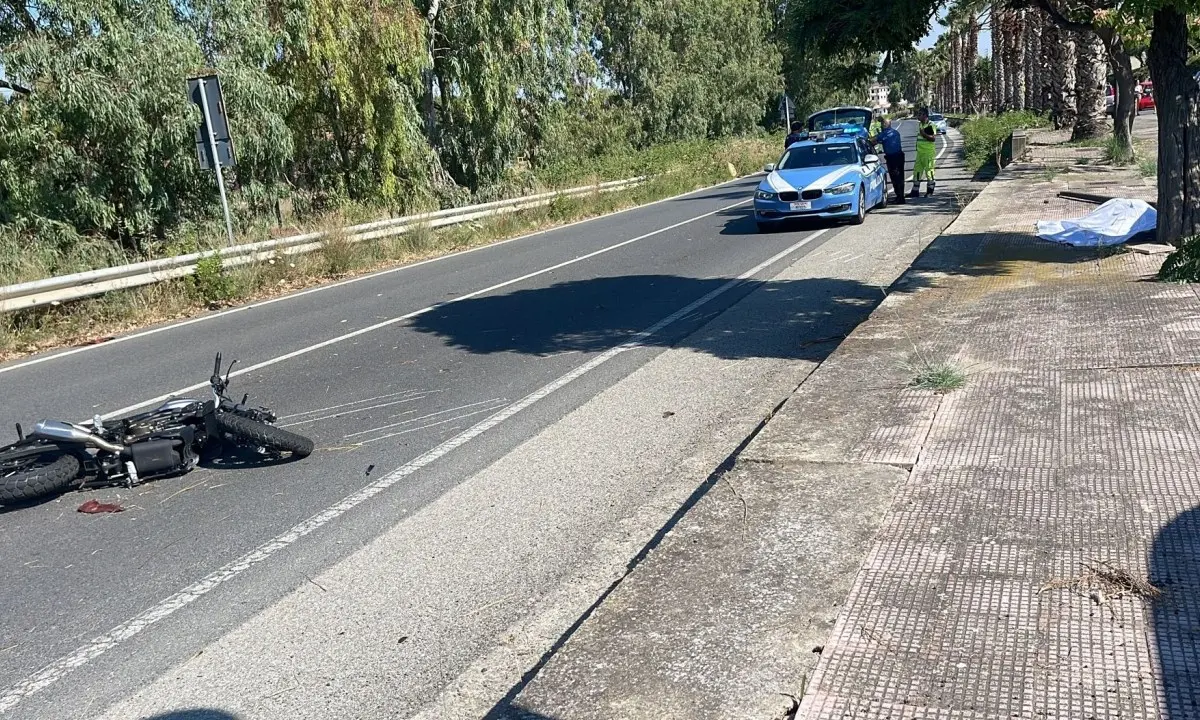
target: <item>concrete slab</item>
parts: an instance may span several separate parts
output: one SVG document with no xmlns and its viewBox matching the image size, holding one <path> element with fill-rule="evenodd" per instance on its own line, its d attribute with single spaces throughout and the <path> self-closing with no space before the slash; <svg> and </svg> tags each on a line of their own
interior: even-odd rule
<svg viewBox="0 0 1200 720">
<path fill-rule="evenodd" d="M 704 718 L 780 718 L 804 692 L 805 681 L 815 662 L 856 572 L 863 547 L 869 545 L 896 488 L 908 474 L 896 468 L 865 464 L 825 464 L 788 461 L 770 465 L 749 462 L 720 478 L 631 577 L 627 579 L 509 707 L 492 717 L 516 718 L 539 717 L 583 719 L 638 718 L 697 720 Z"/>
</svg>

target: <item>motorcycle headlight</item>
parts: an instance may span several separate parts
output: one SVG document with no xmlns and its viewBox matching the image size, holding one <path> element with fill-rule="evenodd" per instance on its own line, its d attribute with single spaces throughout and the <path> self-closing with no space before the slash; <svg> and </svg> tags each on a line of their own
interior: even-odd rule
<svg viewBox="0 0 1200 720">
<path fill-rule="evenodd" d="M 778 200 L 778 195 L 772 192 L 761 190 L 757 190 L 755 193 L 755 198 L 760 200 L 773 201 Z"/>
<path fill-rule="evenodd" d="M 852 182 L 849 182 L 831 187 L 826 190 L 826 194 L 839 195 L 850 194 L 855 189 L 855 184 Z"/>
</svg>

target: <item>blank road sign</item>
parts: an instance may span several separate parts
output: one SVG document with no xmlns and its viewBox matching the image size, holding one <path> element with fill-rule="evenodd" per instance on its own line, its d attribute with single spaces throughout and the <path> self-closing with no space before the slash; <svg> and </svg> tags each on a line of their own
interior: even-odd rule
<svg viewBox="0 0 1200 720">
<path fill-rule="evenodd" d="M 222 167 L 231 167 L 235 165 L 234 150 L 222 91 L 219 79 L 215 74 L 188 79 L 188 96 L 191 102 L 201 109 L 201 123 L 197 130 L 196 138 L 198 157 L 202 168 L 208 170 L 215 169 L 208 137 L 208 129 L 205 124 L 202 102 L 206 98 L 219 160 Z M 203 99 L 201 92 L 203 86 Z"/>
</svg>

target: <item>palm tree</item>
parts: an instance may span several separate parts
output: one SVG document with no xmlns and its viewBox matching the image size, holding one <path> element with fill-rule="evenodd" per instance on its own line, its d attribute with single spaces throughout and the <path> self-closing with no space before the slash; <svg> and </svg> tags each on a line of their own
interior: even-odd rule
<svg viewBox="0 0 1200 720">
<path fill-rule="evenodd" d="M 1027 9 L 1026 14 L 1025 39 L 1026 43 L 1025 53 L 1027 82 L 1025 95 L 1026 107 L 1039 112 L 1043 110 L 1045 93 L 1044 88 L 1042 48 L 1042 37 L 1045 20 L 1041 12 L 1036 9 Z"/>
<path fill-rule="evenodd" d="M 1008 89 L 1008 83 L 1009 77 L 1006 62 L 1007 53 L 1005 48 L 1006 36 L 1004 19 L 1005 13 L 1004 7 L 997 3 L 992 6 L 990 16 L 990 22 L 992 38 L 992 106 L 994 112 L 999 113 L 1007 109 Z"/>
<path fill-rule="evenodd" d="M 1060 129 L 1074 126 L 1077 115 L 1076 74 L 1077 60 L 1074 34 L 1060 28 L 1053 23 L 1045 28 L 1042 45 L 1047 54 L 1048 82 L 1050 89 L 1050 109 L 1055 128 Z"/>
<path fill-rule="evenodd" d="M 1013 10 L 1010 16 L 1012 20 L 1011 31 L 1012 31 L 1010 60 L 1013 70 L 1013 85 L 1012 92 L 1014 109 L 1023 110 L 1026 106 L 1026 93 L 1028 85 L 1026 71 L 1025 10 Z"/>
<path fill-rule="evenodd" d="M 1073 139 L 1097 138 L 1106 132 L 1105 90 L 1107 71 L 1106 53 L 1101 39 L 1093 32 L 1081 32 L 1076 35 L 1077 61 L 1076 67 L 1077 115 L 1072 134 Z"/>
</svg>

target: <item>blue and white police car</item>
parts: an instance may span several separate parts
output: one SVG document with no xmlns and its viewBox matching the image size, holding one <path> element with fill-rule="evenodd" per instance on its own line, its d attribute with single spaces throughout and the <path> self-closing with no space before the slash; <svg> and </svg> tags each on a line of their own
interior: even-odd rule
<svg viewBox="0 0 1200 720">
<path fill-rule="evenodd" d="M 887 206 L 886 169 L 867 142 L 865 133 L 852 128 L 839 127 L 820 131 L 812 131 L 788 148 L 777 163 L 766 167 L 767 175 L 754 194 L 754 217 L 760 232 L 767 232 L 792 219 L 805 218 L 849 219 L 853 224 L 862 224 L 869 209 Z"/>
</svg>

